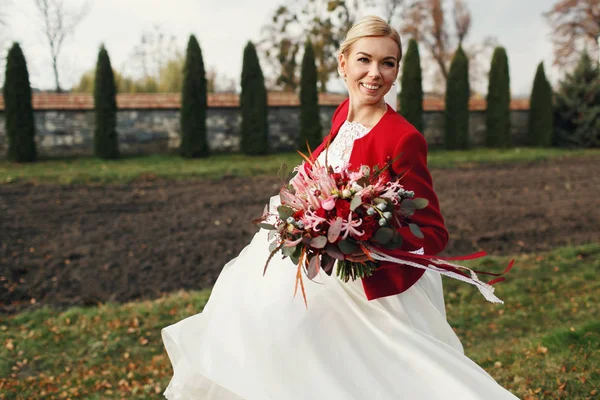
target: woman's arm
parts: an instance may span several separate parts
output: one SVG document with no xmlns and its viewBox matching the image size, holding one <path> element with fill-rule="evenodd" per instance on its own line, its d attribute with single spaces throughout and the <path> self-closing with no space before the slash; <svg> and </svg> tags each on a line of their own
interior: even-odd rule
<svg viewBox="0 0 600 400">
<path fill-rule="evenodd" d="M 425 254 L 432 255 L 439 253 L 444 249 L 448 241 L 448 234 L 440 210 L 438 198 L 433 188 L 432 179 L 427 166 L 427 144 L 422 134 L 415 130 L 402 135 L 394 151 L 395 156 L 402 155 L 392 164 L 392 169 L 395 174 L 402 174 L 406 173 L 400 182 L 406 190 L 413 190 L 416 198 L 426 198 L 429 202 L 428 207 L 416 211 L 410 220 L 420 227 L 425 238 L 419 239 L 411 233 L 408 227 L 402 227 L 399 231 L 403 238 L 402 250 L 414 251 L 420 248 L 424 249 Z"/>
</svg>

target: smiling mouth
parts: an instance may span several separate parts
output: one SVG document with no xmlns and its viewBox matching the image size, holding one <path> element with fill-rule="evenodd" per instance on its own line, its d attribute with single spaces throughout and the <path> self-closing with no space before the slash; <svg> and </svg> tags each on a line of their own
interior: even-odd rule
<svg viewBox="0 0 600 400">
<path fill-rule="evenodd" d="M 361 83 L 361 85 L 370 90 L 376 90 L 380 88 L 382 86 L 380 85 L 373 85 L 365 83 Z"/>
</svg>

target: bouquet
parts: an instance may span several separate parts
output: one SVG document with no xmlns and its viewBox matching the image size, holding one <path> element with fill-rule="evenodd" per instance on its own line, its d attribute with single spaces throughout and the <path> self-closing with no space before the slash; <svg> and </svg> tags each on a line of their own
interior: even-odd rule
<svg viewBox="0 0 600 400">
<path fill-rule="evenodd" d="M 336 275 L 345 282 L 372 275 L 381 260 L 435 271 L 476 285 L 489 301 L 501 302 L 493 293 L 492 282 L 484 283 L 477 278 L 476 272 L 462 266 L 449 263 L 447 259 L 436 258 L 407 252 L 394 251 L 403 255 L 401 259 L 385 254 L 384 250 L 398 250 L 402 245 L 403 239 L 397 229 L 407 225 L 412 235 L 423 238 L 420 228 L 409 219 L 414 213 L 428 206 L 428 199 L 416 198 L 414 192 L 400 185 L 403 175 L 392 178 L 388 170 L 397 158 L 388 162 L 383 168 L 362 166 L 356 170 L 350 170 L 347 164 L 337 168 L 322 165 L 317 161 L 313 161 L 301 153 L 306 162 L 296 166 L 290 180 L 287 167 L 284 163 L 278 173 L 283 182 L 279 193 L 281 204 L 274 213 L 267 206 L 261 217 L 253 221 L 260 227 L 269 231 L 270 253 L 264 268 L 264 274 L 272 258 L 279 252 L 288 257 L 297 265 L 295 295 L 299 286 L 306 304 L 303 273 L 312 281 L 321 270 L 330 275 L 337 262 Z M 453 259 L 468 259 L 480 257 L 486 253 L 481 252 L 474 255 Z M 309 163 L 310 169 L 304 164 Z"/>
</svg>

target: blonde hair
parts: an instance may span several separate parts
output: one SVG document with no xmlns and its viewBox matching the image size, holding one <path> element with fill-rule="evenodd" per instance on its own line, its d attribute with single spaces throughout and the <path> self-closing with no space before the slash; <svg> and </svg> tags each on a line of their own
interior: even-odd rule
<svg viewBox="0 0 600 400">
<path fill-rule="evenodd" d="M 347 57 L 353 44 L 362 38 L 367 37 L 390 37 L 398 44 L 398 64 L 402 57 L 402 46 L 400 36 L 396 29 L 392 28 L 388 23 L 381 18 L 376 16 L 368 16 L 363 18 L 352 26 L 348 32 L 345 39 L 341 45 L 339 51 L 339 53 Z"/>
</svg>

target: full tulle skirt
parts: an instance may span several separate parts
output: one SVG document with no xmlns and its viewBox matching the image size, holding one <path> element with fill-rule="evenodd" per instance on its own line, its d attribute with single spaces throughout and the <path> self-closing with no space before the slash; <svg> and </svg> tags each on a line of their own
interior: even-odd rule
<svg viewBox="0 0 600 400">
<path fill-rule="evenodd" d="M 387 399 L 513 399 L 517 398 L 500 386 L 481 367 L 464 355 L 460 341 L 446 320 L 441 277 L 435 272 L 427 271 L 417 283 L 403 293 L 370 301 L 366 298 L 360 280 L 345 283 L 322 272 L 313 282 L 304 278 L 308 308 L 304 304 L 301 294 L 293 297 L 296 267 L 290 260 L 275 256 L 263 277 L 263 268 L 269 255 L 267 231 L 261 229 L 239 255 L 224 267 L 202 312 L 162 329 L 162 337 L 175 373 L 164 395 L 169 399 L 250 400 Z"/>
</svg>

